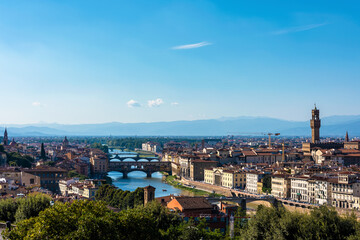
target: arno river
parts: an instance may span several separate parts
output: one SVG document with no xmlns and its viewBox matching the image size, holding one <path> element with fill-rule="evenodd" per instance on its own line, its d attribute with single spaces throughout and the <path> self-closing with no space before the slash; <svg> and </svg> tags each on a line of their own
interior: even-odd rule
<svg viewBox="0 0 360 240">
<path fill-rule="evenodd" d="M 183 194 L 184 195 L 189 195 L 189 193 L 183 191 L 165 183 L 162 180 L 163 175 L 159 172 L 153 173 L 151 178 L 146 178 L 146 173 L 138 171 L 128 173 L 128 179 L 122 179 L 122 173 L 118 172 L 108 172 L 108 176 L 112 178 L 113 182 L 113 185 L 123 190 L 134 191 L 138 187 L 145 187 L 150 185 L 156 188 L 155 197 L 159 197 L 168 195 L 172 194 L 177 195 Z"/>
</svg>

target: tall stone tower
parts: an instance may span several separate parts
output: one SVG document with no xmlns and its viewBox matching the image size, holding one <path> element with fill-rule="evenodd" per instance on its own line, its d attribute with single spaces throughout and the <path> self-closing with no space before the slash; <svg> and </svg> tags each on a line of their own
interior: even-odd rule
<svg viewBox="0 0 360 240">
<path fill-rule="evenodd" d="M 5 128 L 3 140 L 3 144 L 6 145 L 8 145 L 8 137 L 7 128 Z"/>
<path fill-rule="evenodd" d="M 149 202 L 153 201 L 155 198 L 155 189 L 157 189 L 153 187 L 149 185 L 150 186 L 145 187 L 144 190 L 144 205 L 145 205 Z"/>
<path fill-rule="evenodd" d="M 346 130 L 345 141 L 345 142 L 349 142 L 348 130 L 347 132 Z"/>
<path fill-rule="evenodd" d="M 319 130 L 321 125 L 321 121 L 319 117 L 319 111 L 316 107 L 316 104 L 315 107 L 312 111 L 312 119 L 310 120 L 310 124 L 312 131 L 312 143 L 319 143 L 320 139 L 320 134 Z"/>
</svg>

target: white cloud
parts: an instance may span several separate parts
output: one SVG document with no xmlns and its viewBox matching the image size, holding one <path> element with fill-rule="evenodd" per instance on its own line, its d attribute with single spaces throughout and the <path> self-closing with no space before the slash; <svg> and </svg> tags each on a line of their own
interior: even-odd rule
<svg viewBox="0 0 360 240">
<path fill-rule="evenodd" d="M 171 105 L 176 106 L 180 104 L 177 102 L 172 102 Z"/>
<path fill-rule="evenodd" d="M 160 98 L 155 99 L 157 100 L 149 100 L 148 102 L 148 106 L 151 107 L 157 107 L 163 104 L 165 102 Z"/>
<path fill-rule="evenodd" d="M 290 33 L 297 32 L 305 31 L 317 28 L 327 25 L 329 23 L 323 23 L 319 24 L 312 24 L 301 26 L 288 28 L 272 32 L 273 35 L 279 35 L 286 34 Z"/>
<path fill-rule="evenodd" d="M 32 106 L 37 107 L 43 107 L 47 105 L 41 103 L 37 101 L 36 101 L 32 103 Z"/>
<path fill-rule="evenodd" d="M 213 44 L 205 41 L 203 42 L 192 44 L 183 45 L 172 47 L 173 50 L 177 50 L 190 49 L 202 47 Z"/>
<path fill-rule="evenodd" d="M 130 108 L 137 107 L 141 107 L 141 104 L 136 101 L 132 99 L 127 102 L 127 106 Z"/>
</svg>

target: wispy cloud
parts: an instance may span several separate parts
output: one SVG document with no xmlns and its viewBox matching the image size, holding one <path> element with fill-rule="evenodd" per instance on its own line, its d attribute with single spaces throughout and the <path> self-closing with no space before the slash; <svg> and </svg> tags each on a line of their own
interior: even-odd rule
<svg viewBox="0 0 360 240">
<path fill-rule="evenodd" d="M 132 99 L 127 102 L 127 106 L 130 108 L 137 107 L 141 107 L 141 104 L 136 101 Z"/>
<path fill-rule="evenodd" d="M 183 45 L 172 47 L 173 50 L 180 50 L 189 49 L 198 48 L 206 46 L 213 44 L 212 43 L 204 41 L 204 42 L 197 43 L 191 44 Z"/>
<path fill-rule="evenodd" d="M 151 107 L 157 107 L 163 104 L 165 102 L 160 98 L 155 99 L 157 100 L 149 100 L 148 102 L 148 106 Z"/>
<path fill-rule="evenodd" d="M 322 23 L 318 24 L 312 24 L 301 26 L 294 27 L 283 29 L 276 31 L 272 32 L 273 35 L 279 35 L 286 34 L 290 33 L 297 32 L 305 31 L 317 28 L 327 25 L 329 23 Z"/>
<path fill-rule="evenodd" d="M 171 105 L 176 106 L 180 104 L 177 102 L 172 102 Z"/>
<path fill-rule="evenodd" d="M 40 101 L 36 101 L 32 103 L 32 106 L 37 107 L 45 107 L 46 105 L 42 103 L 38 102 Z"/>
</svg>

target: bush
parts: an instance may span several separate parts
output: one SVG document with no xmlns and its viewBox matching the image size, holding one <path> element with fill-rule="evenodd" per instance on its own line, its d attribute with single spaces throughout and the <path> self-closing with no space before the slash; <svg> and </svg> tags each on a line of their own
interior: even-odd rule
<svg viewBox="0 0 360 240">
<path fill-rule="evenodd" d="M 108 209 L 105 202 L 101 201 L 87 201 L 79 200 L 69 204 L 57 203 L 52 207 L 45 210 L 36 217 L 19 222 L 12 231 L 4 230 L 4 236 L 12 240 L 35 239 L 77 239 L 88 240 L 92 239 L 127 240 L 147 240 L 160 239 L 164 240 L 181 239 L 185 240 L 190 239 L 222 239 L 223 235 L 218 232 L 212 232 L 206 229 L 206 225 L 203 221 L 196 226 L 192 222 L 188 223 L 184 222 L 178 215 L 171 213 L 165 208 L 156 202 L 149 203 L 146 207 L 141 206 L 115 213 Z"/>
<path fill-rule="evenodd" d="M 256 215 L 249 221 L 247 226 L 240 231 L 240 238 L 243 239 L 305 239 L 326 239 L 330 240 L 334 239 L 346 239 L 357 234 L 358 234 L 359 224 L 356 219 L 355 215 L 341 217 L 334 208 L 329 208 L 325 206 L 312 210 L 310 214 L 303 214 L 296 212 L 291 212 L 286 210 L 281 205 L 277 208 L 270 208 L 259 205 Z"/>
<path fill-rule="evenodd" d="M 9 198 L 11 199 L 0 200 L 0 220 L 14 222 L 15 220 L 15 214 L 18 208 L 18 203 L 15 199 Z"/>
<path fill-rule="evenodd" d="M 110 185 L 104 184 L 105 185 L 101 185 L 97 192 L 95 196 L 96 200 L 100 200 L 104 201 L 111 206 L 117 208 L 122 209 L 133 208 L 138 205 L 142 205 L 144 201 L 144 192 L 143 188 L 138 188 L 134 191 L 132 192 L 128 191 L 124 191 L 115 187 Z"/>
<path fill-rule="evenodd" d="M 18 201 L 18 208 L 16 212 L 15 217 L 16 222 L 33 217 L 38 216 L 39 213 L 50 206 L 50 201 L 53 199 L 47 195 L 43 194 L 31 194 L 24 198 L 20 198 Z"/>
<path fill-rule="evenodd" d="M 36 194 L 30 194 L 25 198 L 0 200 L 0 220 L 13 222 L 16 221 L 18 222 L 25 219 L 36 216 L 45 209 L 50 206 L 50 201 L 53 199 L 47 195 L 38 193 Z"/>
</svg>

